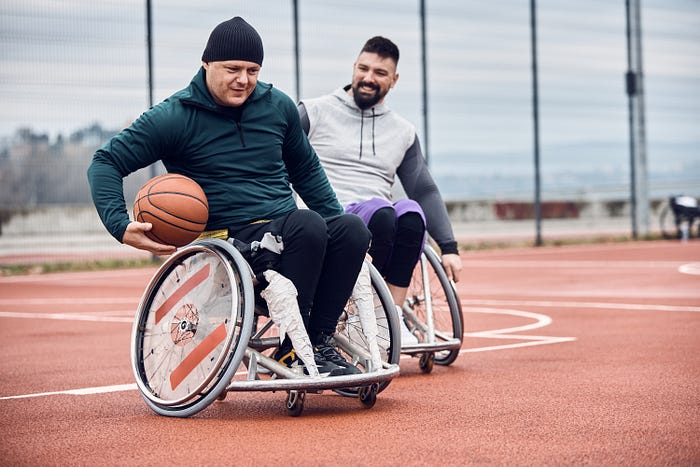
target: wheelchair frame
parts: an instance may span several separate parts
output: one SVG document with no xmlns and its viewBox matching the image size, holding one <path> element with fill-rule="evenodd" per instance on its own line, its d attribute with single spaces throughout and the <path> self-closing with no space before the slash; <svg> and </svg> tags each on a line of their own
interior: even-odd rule
<svg viewBox="0 0 700 467">
<path fill-rule="evenodd" d="M 302 368 L 288 368 L 270 357 L 281 344 L 271 321 L 256 310 L 252 270 L 239 251 L 228 242 L 218 239 L 203 239 L 182 248 L 161 265 L 148 284 L 138 307 L 131 335 L 131 355 L 132 367 L 140 394 L 150 408 L 162 416 L 189 417 L 204 409 L 216 400 L 223 400 L 228 392 L 243 391 L 287 391 L 286 407 L 289 416 L 301 415 L 307 393 L 319 393 L 330 388 L 342 396 L 357 397 L 364 407 L 370 408 L 375 404 L 377 396 L 399 372 L 398 361 L 400 357 L 398 318 L 389 292 L 380 275 L 369 265 L 375 308 L 383 340 L 382 368 L 373 368 L 365 339 L 345 321 L 334 337 L 338 347 L 355 364 L 365 369 L 362 374 L 325 377 L 305 376 Z"/>
<path fill-rule="evenodd" d="M 448 279 L 439 256 L 431 246 L 426 244 L 419 261 L 415 268 L 402 310 L 405 323 L 419 341 L 417 344 L 402 345 L 401 352 L 419 358 L 419 365 L 422 371 L 428 373 L 432 371 L 434 363 L 441 365 L 449 365 L 455 361 L 461 348 L 464 330 L 461 303 L 454 283 Z"/>
</svg>

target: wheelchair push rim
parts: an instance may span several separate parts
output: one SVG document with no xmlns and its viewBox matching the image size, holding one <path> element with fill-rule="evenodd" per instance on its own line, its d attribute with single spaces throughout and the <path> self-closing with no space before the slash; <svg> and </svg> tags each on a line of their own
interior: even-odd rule
<svg viewBox="0 0 700 467">
<path fill-rule="evenodd" d="M 381 393 L 390 383 L 392 378 L 398 374 L 398 366 L 401 354 L 400 344 L 400 334 L 398 316 L 392 297 L 381 275 L 372 264 L 368 263 L 374 298 L 374 307 L 377 320 L 378 334 L 377 339 L 383 364 L 396 369 L 390 371 L 390 377 L 379 380 L 376 389 L 376 393 Z M 367 350 L 367 342 L 358 323 L 353 324 L 348 320 L 338 325 L 336 342 L 341 350 L 352 360 L 353 352 L 349 350 L 353 345 Z M 335 389 L 338 394 L 348 397 L 358 397 L 358 387 L 349 388 Z M 349 315 L 346 310 L 343 316 Z"/>
<path fill-rule="evenodd" d="M 225 388 L 242 359 L 252 329 L 253 307 L 253 290 L 246 263 L 238 253 L 227 248 L 226 242 L 208 240 L 195 243 L 180 250 L 169 258 L 157 271 L 147 286 L 137 310 L 131 337 L 131 353 L 132 367 L 140 393 L 149 406 L 159 414 L 174 416 L 189 416 L 208 406 Z"/>
<path fill-rule="evenodd" d="M 434 354 L 434 363 L 444 366 L 452 364 L 459 355 L 463 339 L 463 315 L 460 301 L 454 285 L 448 278 L 443 268 L 439 257 L 432 247 L 427 244 L 422 256 L 414 271 L 404 308 L 404 314 L 411 316 L 408 320 L 412 328 L 417 330 L 422 335 L 417 344 L 410 344 L 402 347 L 402 353 L 410 355 L 424 355 L 428 353 Z M 427 275 L 427 288 L 424 279 Z M 432 316 L 428 314 L 428 307 L 431 311 Z"/>
</svg>

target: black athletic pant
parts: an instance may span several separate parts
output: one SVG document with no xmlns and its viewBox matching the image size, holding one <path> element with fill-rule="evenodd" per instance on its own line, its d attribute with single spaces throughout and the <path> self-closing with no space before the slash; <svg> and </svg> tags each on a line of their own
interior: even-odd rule
<svg viewBox="0 0 700 467">
<path fill-rule="evenodd" d="M 420 257 L 425 229 L 423 221 L 418 213 L 406 213 L 397 218 L 394 209 L 390 207 L 385 207 L 377 210 L 368 223 L 368 227 L 372 235 L 372 242 L 369 252 L 373 259 L 373 264 L 384 277 L 388 283 L 400 287 L 408 287 L 415 266 Z"/>
<path fill-rule="evenodd" d="M 277 271 L 292 281 L 298 292 L 298 301 L 301 313 L 313 344 L 317 342 L 320 333 L 333 334 L 339 318 L 355 284 L 370 243 L 370 234 L 363 222 L 357 215 L 345 214 L 325 219 L 314 211 L 303 209 L 294 211 L 284 217 L 267 222 L 248 225 L 236 230 L 231 229 L 230 235 L 241 241 L 248 243 L 261 239 L 266 232 L 281 236 L 284 245 Z"/>
</svg>

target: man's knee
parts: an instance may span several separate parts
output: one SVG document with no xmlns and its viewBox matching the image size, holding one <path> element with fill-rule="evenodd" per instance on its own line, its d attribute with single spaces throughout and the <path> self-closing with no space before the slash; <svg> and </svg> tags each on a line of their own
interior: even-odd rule
<svg viewBox="0 0 700 467">
<path fill-rule="evenodd" d="M 397 229 L 403 236 L 407 236 L 411 238 L 415 238 L 422 239 L 425 232 L 425 226 L 422 218 L 417 212 L 410 212 L 398 218 L 397 223 Z"/>
<path fill-rule="evenodd" d="M 308 244 L 319 245 L 325 245 L 328 237 L 328 229 L 325 221 L 319 214 L 314 211 L 305 209 L 300 209 L 290 214 L 283 228 L 282 237 L 292 237 Z"/>
<path fill-rule="evenodd" d="M 393 239 L 396 229 L 396 213 L 393 207 L 389 206 L 377 210 L 372 217 L 367 225 L 369 229 L 373 234 L 373 236 L 389 237 Z"/>
<path fill-rule="evenodd" d="M 366 251 L 370 241 L 371 235 L 363 220 L 359 216 L 351 214 L 344 214 L 328 220 L 329 231 L 331 236 L 331 240 L 335 242 L 341 242 L 348 248 L 356 249 Z"/>
</svg>

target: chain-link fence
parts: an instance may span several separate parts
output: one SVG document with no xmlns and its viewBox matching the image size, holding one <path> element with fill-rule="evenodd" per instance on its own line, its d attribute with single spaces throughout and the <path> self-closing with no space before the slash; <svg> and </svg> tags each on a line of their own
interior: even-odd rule
<svg viewBox="0 0 700 467">
<path fill-rule="evenodd" d="M 389 105 L 416 125 L 433 173 L 447 201 L 485 200 L 507 202 L 533 199 L 532 98 L 529 2 L 513 0 L 425 1 L 427 106 L 424 110 L 420 2 L 400 0 L 335 2 L 317 0 L 213 1 L 195 5 L 184 0 L 152 1 L 152 77 L 154 103 L 187 85 L 197 70 L 209 32 L 217 23 L 240 14 L 260 32 L 266 48 L 261 78 L 297 99 L 319 96 L 350 82 L 353 61 L 365 40 L 374 35 L 388 36 L 400 46 L 399 81 L 388 97 Z M 0 226 L 0 237 L 18 233 L 17 220 L 34 209 L 70 205 L 92 208 L 85 172 L 94 151 L 149 106 L 146 0 L 4 0 L 0 6 L 0 98 Z M 627 66 L 624 1 L 538 0 L 538 23 L 541 175 L 543 200 L 626 199 L 629 195 L 629 133 L 624 77 Z M 647 140 L 650 198 L 660 199 L 676 192 L 700 196 L 700 4 L 695 0 L 646 0 L 642 4 Z M 128 201 L 154 170 L 146 169 L 125 179 L 125 193 Z M 50 235 L 55 225 L 50 222 L 35 229 Z M 299 61 L 295 62 L 295 29 L 298 33 Z"/>
</svg>

